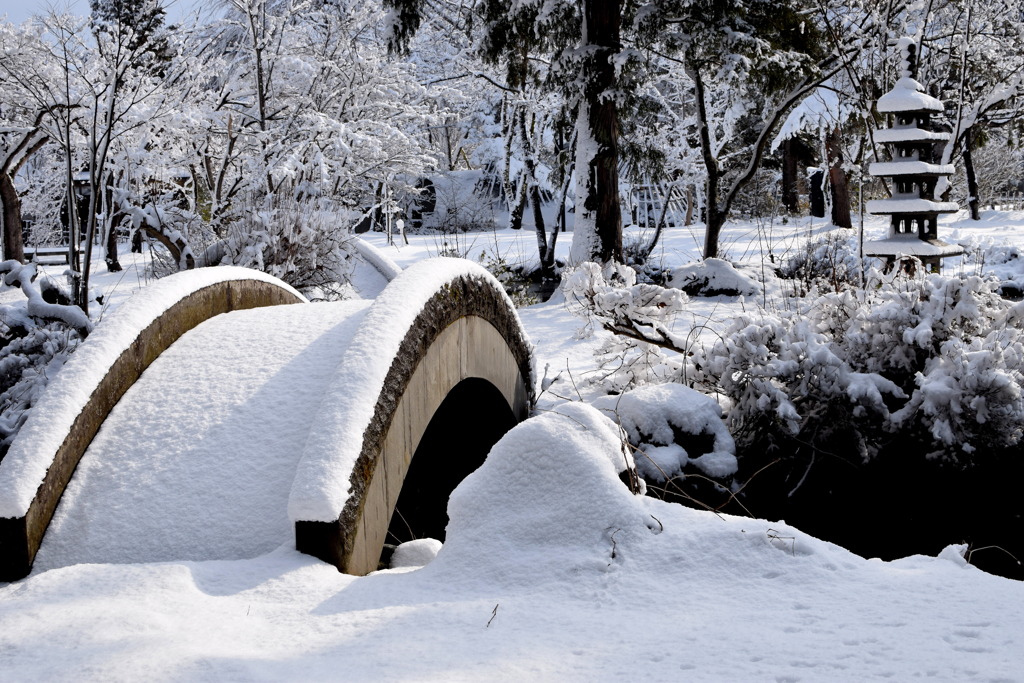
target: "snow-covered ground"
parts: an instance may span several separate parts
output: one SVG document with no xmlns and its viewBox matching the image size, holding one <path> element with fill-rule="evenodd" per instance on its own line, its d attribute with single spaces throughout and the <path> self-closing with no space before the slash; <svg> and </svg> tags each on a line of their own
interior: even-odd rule
<svg viewBox="0 0 1024 683">
<path fill-rule="evenodd" d="M 593 353 L 607 334 L 589 329 L 558 298 L 519 311 L 536 349 L 538 372 L 557 378 L 541 396 L 539 415 L 514 429 L 452 496 L 447 542 L 427 567 L 388 570 L 357 579 L 294 551 L 289 544 L 247 559 L 64 565 L 0 587 L 0 681 L 63 680 L 665 680 L 1024 680 L 1024 584 L 986 574 L 967 564 L 953 546 L 934 557 L 915 556 L 889 563 L 859 557 L 780 522 L 723 516 L 632 496 L 618 480 L 612 461 L 620 452 L 617 437 L 594 410 L 562 399 L 594 398 L 599 391 L 589 380 L 598 375 Z M 945 241 L 1004 248 L 998 263 L 947 262 L 947 272 L 993 270 L 1004 280 L 1024 281 L 1017 253 L 1024 248 L 1024 214 L 986 213 L 978 224 L 959 214 L 942 221 L 939 234 Z M 410 246 L 390 247 L 378 233 L 366 237 L 402 267 L 445 250 L 515 262 L 536 253 L 532 232 L 498 232 L 410 236 Z M 804 239 L 827 230 L 821 222 L 766 220 L 729 223 L 721 241 L 727 258 L 749 264 L 751 274 L 798 251 Z M 692 299 L 675 332 L 698 340 L 749 307 L 780 305 L 780 284 L 770 279 L 757 297 Z M 697 259 L 702 238 L 699 227 L 670 229 L 654 256 L 671 268 Z M 118 280 L 99 275 L 94 286 L 111 289 L 115 305 L 144 281 L 144 271 L 131 268 Z M 133 533 L 158 535 L 177 522 L 173 510 L 152 516 L 138 515 Z M 869 238 L 883 231 L 881 220 L 869 221 Z M 178 490 L 180 508 L 200 504 Z M 567 253 L 571 235 L 562 235 L 558 253 Z M 129 444 L 122 444 L 120 457 L 132 462 Z M 250 419 L 266 420 L 267 408 Z"/>
</svg>

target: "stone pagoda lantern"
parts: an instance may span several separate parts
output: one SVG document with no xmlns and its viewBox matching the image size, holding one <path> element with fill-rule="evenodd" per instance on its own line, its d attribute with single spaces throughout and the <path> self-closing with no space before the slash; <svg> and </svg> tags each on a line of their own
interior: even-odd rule
<svg viewBox="0 0 1024 683">
<path fill-rule="evenodd" d="M 916 46 L 910 38 L 901 38 L 898 44 L 902 59 L 900 77 L 893 89 L 881 96 L 876 104 L 879 113 L 890 116 L 890 128 L 875 131 L 875 141 L 885 144 L 890 154 L 891 161 L 872 163 L 868 171 L 872 176 L 891 178 L 891 198 L 868 201 L 867 210 L 870 214 L 891 216 L 888 234 L 885 239 L 864 242 L 864 255 L 885 258 L 887 271 L 902 257 L 915 256 L 930 272 L 939 272 L 941 259 L 963 253 L 961 246 L 948 244 L 937 237 L 937 218 L 939 214 L 959 211 L 958 203 L 937 201 L 934 194 L 938 179 L 953 174 L 955 167 L 936 163 L 936 149 L 950 138 L 950 133 L 935 130 L 935 125 L 930 120 L 933 114 L 943 112 L 942 102 L 926 94 L 921 84 L 914 77 L 916 70 Z"/>
</svg>

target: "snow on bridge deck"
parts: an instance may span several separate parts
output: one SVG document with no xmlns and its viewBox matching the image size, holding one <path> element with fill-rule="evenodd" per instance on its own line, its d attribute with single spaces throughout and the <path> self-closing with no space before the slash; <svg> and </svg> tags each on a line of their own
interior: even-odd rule
<svg viewBox="0 0 1024 683">
<path fill-rule="evenodd" d="M 139 562 L 249 558 L 269 551 L 292 539 L 292 524 L 287 514 L 288 493 L 317 407 L 370 301 L 357 301 L 286 306 L 230 312 L 208 320 L 179 339 L 151 365 L 110 414 L 84 456 L 63 497 L 37 557 L 36 566 L 43 569 L 89 562 Z"/>
</svg>

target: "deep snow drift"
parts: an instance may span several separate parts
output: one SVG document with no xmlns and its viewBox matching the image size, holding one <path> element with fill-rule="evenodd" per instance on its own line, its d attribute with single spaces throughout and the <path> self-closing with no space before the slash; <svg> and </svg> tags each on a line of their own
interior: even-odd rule
<svg viewBox="0 0 1024 683">
<path fill-rule="evenodd" d="M 5 680 L 228 680 L 843 680 L 933 678 L 940 680 L 1013 680 L 1024 668 L 1024 614 L 1014 608 L 1024 597 L 1023 584 L 987 575 L 965 564 L 952 548 L 937 558 L 914 557 L 891 563 L 865 560 L 782 524 L 718 516 L 630 494 L 618 481 L 614 462 L 622 454 L 614 426 L 593 409 L 574 404 L 523 423 L 497 444 L 486 463 L 453 493 L 447 543 L 430 565 L 354 578 L 284 547 L 254 560 L 138 565 L 81 565 L 48 571 L 0 590 L 0 658 Z"/>
<path fill-rule="evenodd" d="M 433 556 L 437 544 L 422 542 L 404 552 L 406 567 L 355 579 L 292 549 L 289 542 L 252 560 L 78 565 L 36 572 L 26 580 L 0 587 L 0 680 L 159 680 L 717 680 L 1021 680 L 1024 669 L 1024 584 L 988 575 L 966 564 L 957 549 L 890 562 L 864 559 L 779 522 L 716 515 L 630 495 L 615 474 L 622 446 L 612 425 L 595 411 L 564 400 L 593 399 L 600 391 L 593 353 L 608 336 L 574 317 L 557 300 L 520 311 L 536 350 L 539 374 L 549 367 L 539 415 L 512 431 L 452 496 L 448 537 L 435 560 L 420 570 L 410 567 Z M 729 223 L 722 239 L 731 261 L 758 262 L 771 248 L 777 260 L 800 249 L 800 239 L 822 233 L 821 224 Z M 989 264 L 1005 281 L 1024 280 L 1020 257 L 1022 215 L 987 212 L 980 224 L 959 218 L 943 231 L 945 239 L 977 245 L 1005 245 L 1006 258 Z M 697 340 L 720 329 L 740 312 L 779 295 L 776 281 L 755 297 L 692 299 L 678 323 Z M 503 231 L 460 236 L 468 253 L 533 254 L 532 233 Z M 695 259 L 699 227 L 669 231 L 657 252 L 670 268 Z M 413 245 L 396 249 L 370 234 L 386 255 L 403 266 L 438 252 L 438 236 L 412 236 Z"/>
</svg>

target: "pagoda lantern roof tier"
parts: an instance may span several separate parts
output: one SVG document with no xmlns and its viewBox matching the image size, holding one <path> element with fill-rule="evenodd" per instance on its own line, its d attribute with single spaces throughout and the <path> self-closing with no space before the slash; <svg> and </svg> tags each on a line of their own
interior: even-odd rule
<svg viewBox="0 0 1024 683">
<path fill-rule="evenodd" d="M 923 85 L 908 76 L 903 76 L 896 83 L 892 90 L 882 95 L 877 102 L 878 112 L 884 114 L 909 113 L 932 113 L 944 111 L 944 106 L 941 101 L 923 92 Z"/>
<path fill-rule="evenodd" d="M 950 133 L 946 132 L 934 132 L 915 127 L 907 128 L 887 128 L 874 131 L 874 141 L 882 144 L 904 142 L 932 142 L 947 141 L 950 137 Z"/>
<path fill-rule="evenodd" d="M 959 255 L 964 252 L 963 247 L 956 245 L 951 245 L 939 239 L 922 240 L 915 234 L 902 234 L 880 240 L 864 241 L 864 256 L 883 257 L 908 256 L 942 258 Z"/>
<path fill-rule="evenodd" d="M 874 215 L 913 214 L 925 214 L 936 215 L 942 213 L 956 213 L 959 209 L 959 205 L 954 202 L 940 202 L 926 199 L 914 198 L 897 198 L 892 198 L 868 201 L 866 208 L 867 212 Z"/>
<path fill-rule="evenodd" d="M 925 176 L 929 177 L 948 176 L 953 174 L 955 170 L 953 164 L 933 164 L 918 160 L 909 159 L 886 162 L 873 162 L 869 168 L 870 175 L 878 177 Z"/>
</svg>

